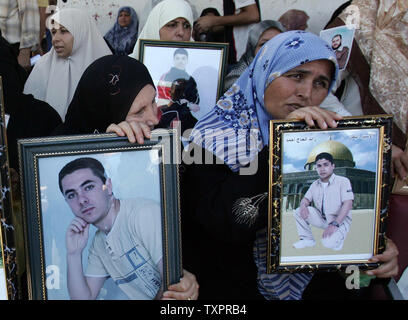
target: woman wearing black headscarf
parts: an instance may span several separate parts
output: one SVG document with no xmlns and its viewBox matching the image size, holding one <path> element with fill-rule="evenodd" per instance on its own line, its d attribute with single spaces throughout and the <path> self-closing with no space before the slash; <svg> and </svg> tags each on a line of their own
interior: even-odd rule
<svg viewBox="0 0 408 320">
<path fill-rule="evenodd" d="M 140 130 L 146 133 L 150 138 L 150 130 L 159 122 L 157 116 L 157 106 L 155 101 L 156 91 L 150 75 L 146 67 L 135 59 L 126 56 L 108 55 L 95 61 L 86 69 L 79 82 L 66 116 L 65 123 L 58 127 L 54 134 L 81 134 L 104 133 L 110 124 L 124 121 L 140 123 Z M 163 299 L 172 299 L 185 300 L 198 299 L 198 285 L 193 274 L 185 270 L 180 282 L 173 285 L 163 294 Z"/>
<path fill-rule="evenodd" d="M 111 123 L 120 122 L 131 117 L 138 119 L 139 118 L 145 122 L 152 128 L 158 123 L 157 114 L 157 107 L 154 101 L 155 94 L 156 94 L 154 85 L 150 75 L 146 67 L 141 63 L 134 59 L 124 56 L 120 56 L 108 55 L 97 60 L 86 69 L 79 82 L 72 100 L 69 106 L 64 124 L 55 130 L 55 134 L 79 134 L 104 133 Z M 136 115 L 131 111 L 141 103 L 145 105 L 140 109 Z M 146 96 L 152 96 L 146 100 Z M 143 98 L 143 102 L 139 100 Z"/>
</svg>

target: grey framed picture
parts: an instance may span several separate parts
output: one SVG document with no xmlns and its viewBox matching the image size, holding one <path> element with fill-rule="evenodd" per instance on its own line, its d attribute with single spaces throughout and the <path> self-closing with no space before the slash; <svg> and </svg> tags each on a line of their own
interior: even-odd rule
<svg viewBox="0 0 408 320">
<path fill-rule="evenodd" d="M 385 221 L 387 216 L 390 187 L 391 133 L 392 117 L 387 114 L 361 117 L 347 117 L 339 121 L 337 128 L 319 129 L 308 127 L 303 121 L 292 121 L 272 120 L 270 134 L 270 170 L 268 236 L 268 272 L 302 272 L 320 269 L 341 269 L 353 264 L 362 270 L 379 266 L 369 261 L 371 257 L 382 252 L 385 248 Z"/>
<path fill-rule="evenodd" d="M 127 139 L 110 134 L 54 137 L 18 140 L 19 146 L 24 204 L 29 293 L 30 299 L 122 299 L 146 300 L 160 298 L 161 293 L 171 284 L 179 282 L 182 275 L 180 233 L 177 131 L 159 129 L 152 132 L 152 137 L 142 145 L 129 143 Z"/>
</svg>

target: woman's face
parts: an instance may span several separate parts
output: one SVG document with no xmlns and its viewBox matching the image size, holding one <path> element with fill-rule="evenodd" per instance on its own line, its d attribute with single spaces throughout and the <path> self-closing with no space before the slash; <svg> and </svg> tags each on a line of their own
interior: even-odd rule
<svg viewBox="0 0 408 320">
<path fill-rule="evenodd" d="M 162 27 L 159 31 L 160 36 L 160 40 L 169 41 L 189 41 L 191 37 L 191 33 L 192 31 L 190 23 L 186 19 L 182 18 L 178 18 L 169 22 Z"/>
<path fill-rule="evenodd" d="M 316 60 L 296 67 L 277 78 L 270 83 L 264 93 L 264 103 L 266 111 L 275 119 L 285 119 L 292 112 L 299 108 L 310 106 L 316 106 L 320 105 L 327 95 L 329 87 L 331 83 L 334 65 L 328 60 Z"/>
<path fill-rule="evenodd" d="M 121 11 L 118 17 L 118 24 L 122 27 L 126 27 L 130 25 L 131 21 L 131 17 L 130 13 L 124 10 L 122 11 Z"/>
<path fill-rule="evenodd" d="M 141 90 L 135 98 L 130 108 L 125 120 L 129 122 L 133 121 L 138 122 L 143 122 L 147 124 L 151 129 L 158 124 L 159 120 L 157 116 L 157 105 L 155 101 L 156 93 L 155 89 L 152 85 L 148 84 Z"/>
<path fill-rule="evenodd" d="M 281 33 L 278 29 L 273 28 L 269 28 L 263 32 L 258 40 L 257 44 L 254 51 L 255 55 L 256 55 L 262 46 L 268 41 L 277 35 Z"/>
<path fill-rule="evenodd" d="M 59 58 L 66 58 L 70 56 L 72 52 L 73 47 L 74 39 L 71 33 L 62 25 L 61 25 L 54 21 L 52 25 L 51 31 L 52 37 L 52 44 Z"/>
</svg>

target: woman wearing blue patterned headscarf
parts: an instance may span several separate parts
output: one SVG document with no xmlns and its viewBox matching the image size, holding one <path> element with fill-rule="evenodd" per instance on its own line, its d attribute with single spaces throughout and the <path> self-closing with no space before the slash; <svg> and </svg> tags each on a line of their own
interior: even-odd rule
<svg viewBox="0 0 408 320">
<path fill-rule="evenodd" d="M 292 69 L 311 62 L 325 60 L 330 62 L 332 71 L 326 87 L 322 88 L 325 98 L 334 84 L 338 73 L 338 67 L 332 50 L 329 45 L 316 35 L 302 31 L 290 31 L 278 35 L 266 43 L 258 53 L 253 62 L 224 95 L 219 100 L 214 108 L 196 124 L 190 140 L 201 146 L 223 159 L 234 172 L 247 163 L 269 142 L 269 120 L 276 118 L 265 108 L 264 94 L 271 83 Z M 223 140 L 220 135 L 219 130 L 223 132 L 222 136 L 237 142 L 240 151 L 235 154 L 225 153 L 227 146 L 217 143 Z M 301 112 L 303 121 L 304 112 L 312 112 L 308 109 L 303 109 L 298 107 L 309 107 L 306 100 L 298 99 L 292 103 L 300 106 L 294 106 L 292 111 L 298 110 L 297 117 Z M 329 113 L 324 110 L 315 108 L 313 112 L 320 120 L 323 115 L 327 117 Z M 215 142 L 212 138 L 212 133 L 218 137 Z M 345 115 L 350 115 L 345 109 Z M 320 102 L 312 105 L 319 106 Z"/>
<path fill-rule="evenodd" d="M 341 116 L 333 112 L 318 107 L 333 86 L 338 72 L 336 57 L 330 47 L 316 35 L 300 31 L 292 31 L 276 36 L 263 46 L 249 67 L 206 116 L 198 122 L 190 137 L 190 148 L 183 153 L 183 164 L 180 168 L 181 219 L 183 239 L 183 265 L 195 274 L 200 284 L 200 299 L 300 299 L 303 291 L 311 278 L 311 274 L 266 274 L 266 231 L 268 208 L 267 198 L 269 181 L 269 119 L 303 119 L 308 125 L 322 128 L 335 127 Z M 150 131 L 140 124 L 126 121 L 111 126 L 108 130 L 122 136 L 127 135 L 130 141 L 141 141 L 145 137 L 150 137 Z M 391 267 L 396 265 L 396 250 L 372 258 L 385 263 L 374 271 L 377 276 L 386 276 Z M 255 212 L 250 224 L 236 218 L 235 205 L 243 200 L 247 205 L 248 212 Z M 250 173 L 242 169 L 257 169 Z"/>
<path fill-rule="evenodd" d="M 124 6 L 119 9 L 117 19 L 113 27 L 108 31 L 104 37 L 110 46 L 114 54 L 121 55 L 127 55 L 132 52 L 134 47 L 137 40 L 138 32 L 138 18 L 136 13 L 133 8 L 128 6 Z"/>
<path fill-rule="evenodd" d="M 334 84 L 338 71 L 336 58 L 331 48 L 319 37 L 311 33 L 292 31 L 277 35 L 262 47 L 252 63 L 241 76 L 219 100 L 213 109 L 197 123 L 190 137 L 196 150 L 198 145 L 211 153 L 229 167 L 229 173 L 225 165 L 195 165 L 188 166 L 183 178 L 183 192 L 187 192 L 191 195 L 183 194 L 184 220 L 194 232 L 184 232 L 186 247 L 184 256 L 187 262 L 194 253 L 188 253 L 190 242 L 201 257 L 192 259 L 192 268 L 200 280 L 200 296 L 207 298 L 215 297 L 226 298 L 257 298 L 254 287 L 267 299 L 300 299 L 304 289 L 311 279 L 312 274 L 266 274 L 266 227 L 267 204 L 266 197 L 268 190 L 268 152 L 266 147 L 269 143 L 269 121 L 273 119 L 296 118 L 323 128 L 334 127 L 341 116 L 318 107 L 327 95 Z M 237 221 L 233 208 L 239 199 L 254 200 L 250 204 L 260 213 L 253 216 L 251 223 L 247 225 Z M 258 155 L 257 171 L 251 175 L 240 175 L 239 170 L 255 160 Z M 200 248 L 200 239 L 205 239 Z M 205 247 L 210 247 L 206 255 Z"/>
</svg>

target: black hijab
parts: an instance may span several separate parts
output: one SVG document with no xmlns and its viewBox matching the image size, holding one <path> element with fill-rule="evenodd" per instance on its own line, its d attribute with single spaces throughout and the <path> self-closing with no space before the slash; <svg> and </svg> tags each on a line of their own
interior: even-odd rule
<svg viewBox="0 0 408 320">
<path fill-rule="evenodd" d="M 146 67 L 140 62 L 133 58 L 126 56 L 109 55 L 98 59 L 91 64 L 84 72 L 79 82 L 74 95 L 67 112 L 64 124 L 57 128 L 54 134 L 81 134 L 104 133 L 111 123 L 117 123 L 124 121 L 133 102 L 138 93 L 148 84 L 154 85 L 151 77 Z"/>
<path fill-rule="evenodd" d="M 18 63 L 17 57 L 14 54 L 10 44 L 2 37 L 0 32 L 0 75 L 2 79 L 4 103 L 4 110 L 10 117 L 7 127 L 7 133 L 8 151 L 10 166 L 18 171 L 18 156 L 17 139 L 49 136 L 54 129 L 63 122 L 57 112 L 47 103 L 36 99 L 31 95 L 23 94 L 24 84 L 28 75 L 24 69 Z"/>
</svg>

